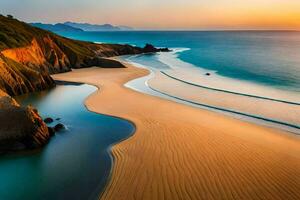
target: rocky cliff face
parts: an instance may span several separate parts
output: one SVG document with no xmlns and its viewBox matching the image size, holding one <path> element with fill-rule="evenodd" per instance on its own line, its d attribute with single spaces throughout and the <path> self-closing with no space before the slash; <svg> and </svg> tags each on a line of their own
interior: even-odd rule
<svg viewBox="0 0 300 200">
<path fill-rule="evenodd" d="M 11 97 L 1 90 L 0 91 L 0 153 L 4 153 L 6 152 L 27 149 L 32 149 L 36 148 L 41 147 L 47 143 L 50 137 L 50 135 L 47 127 L 34 108 L 30 107 L 23 108 Z"/>
<path fill-rule="evenodd" d="M 10 95 L 17 95 L 35 91 L 43 90 L 48 88 L 54 86 L 54 82 L 50 76 L 46 69 L 41 67 L 37 68 L 33 66 L 28 66 L 17 62 L 11 59 L 6 57 L 0 53 L 0 89 L 1 89 Z"/>
<path fill-rule="evenodd" d="M 42 69 L 48 72 L 53 73 L 69 71 L 71 66 L 68 58 L 64 52 L 52 41 L 50 37 L 44 37 L 43 40 L 44 48 L 38 43 L 36 39 L 33 39 L 30 45 L 23 47 L 3 50 L 1 53 L 8 58 L 24 65 Z"/>
<path fill-rule="evenodd" d="M 48 31 L 33 27 L 23 22 L 11 18 L 5 17 L 0 15 L 0 89 L 6 92 L 10 95 L 17 95 L 40 90 L 54 86 L 54 81 L 51 79 L 50 74 L 59 73 L 69 71 L 73 68 L 78 68 L 94 66 L 106 67 L 110 67 L 114 64 L 119 67 L 124 67 L 119 62 L 106 60 L 107 57 L 124 55 L 129 54 L 136 54 L 163 51 L 168 49 L 155 49 L 152 45 L 148 45 L 144 48 L 134 47 L 129 45 L 107 44 L 98 44 L 68 39 L 57 35 Z"/>
</svg>

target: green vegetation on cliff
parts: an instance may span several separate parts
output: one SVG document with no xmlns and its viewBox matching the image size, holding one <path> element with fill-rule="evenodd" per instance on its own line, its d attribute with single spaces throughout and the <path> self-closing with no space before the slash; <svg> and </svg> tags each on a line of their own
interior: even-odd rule
<svg viewBox="0 0 300 200">
<path fill-rule="evenodd" d="M 45 89 L 53 86 L 55 82 L 51 79 L 50 74 L 69 71 L 73 68 L 78 68 L 95 66 L 108 67 L 100 64 L 109 63 L 112 67 L 114 61 L 107 62 L 104 57 L 142 53 L 143 49 L 128 45 L 106 44 L 96 44 L 89 42 L 77 41 L 62 37 L 48 31 L 33 27 L 25 23 L 13 18 L 0 15 L 0 89 L 11 95 L 17 95 Z M 123 66 L 119 63 L 115 63 L 115 66 Z"/>
</svg>

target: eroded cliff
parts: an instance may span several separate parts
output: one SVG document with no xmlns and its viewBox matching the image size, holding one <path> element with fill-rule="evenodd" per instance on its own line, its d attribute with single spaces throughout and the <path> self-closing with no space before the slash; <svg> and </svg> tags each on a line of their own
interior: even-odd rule
<svg viewBox="0 0 300 200">
<path fill-rule="evenodd" d="M 113 62 L 111 61 L 105 61 L 106 57 L 123 55 L 128 54 L 134 54 L 143 53 L 144 49 L 128 45 L 106 44 L 98 44 L 68 39 L 57 35 L 48 31 L 33 27 L 23 22 L 11 18 L 5 17 L 0 15 L 0 89 L 6 92 L 10 95 L 16 95 L 23 94 L 28 92 L 37 91 L 52 87 L 54 83 L 49 74 L 59 73 L 69 71 L 73 68 L 78 68 L 94 66 L 107 67 L 105 64 Z M 116 66 L 123 67 L 117 63 L 116 63 Z"/>
</svg>

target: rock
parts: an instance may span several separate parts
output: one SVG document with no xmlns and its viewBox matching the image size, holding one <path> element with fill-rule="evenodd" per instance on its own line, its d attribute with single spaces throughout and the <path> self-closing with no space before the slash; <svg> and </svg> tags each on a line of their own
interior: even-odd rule
<svg viewBox="0 0 300 200">
<path fill-rule="evenodd" d="M 143 47 L 143 51 L 144 53 L 148 53 L 163 52 L 169 52 L 171 51 L 167 48 L 156 48 L 152 45 L 150 44 L 146 44 L 144 48 Z"/>
<path fill-rule="evenodd" d="M 0 91 L 0 153 L 2 153 L 19 150 L 26 149 L 32 149 L 41 147 L 47 143 L 50 138 L 50 134 L 48 129 L 46 125 L 38 113 L 34 108 L 30 106 L 26 107 L 22 107 L 11 97 L 1 90 Z"/>
<path fill-rule="evenodd" d="M 209 73 L 204 74 L 207 76 L 208 76 L 212 75 Z"/>
<path fill-rule="evenodd" d="M 45 118 L 44 121 L 46 124 L 52 123 L 54 120 L 52 118 L 48 117 L 49 118 Z"/>
<path fill-rule="evenodd" d="M 51 137 L 55 135 L 55 131 L 53 127 L 48 127 L 48 130 Z"/>
<path fill-rule="evenodd" d="M 162 52 L 170 52 L 172 51 L 168 48 L 160 48 L 159 50 Z"/>
<path fill-rule="evenodd" d="M 157 50 L 154 46 L 150 44 L 146 44 L 144 48 L 143 49 L 144 52 L 147 53 L 153 52 L 157 52 Z"/>
<path fill-rule="evenodd" d="M 57 132 L 61 131 L 65 129 L 65 126 L 63 124 L 59 123 L 57 125 L 56 124 L 54 128 L 55 132 Z"/>
<path fill-rule="evenodd" d="M 125 66 L 120 62 L 115 60 L 103 58 L 97 57 L 93 57 L 91 58 L 85 58 L 83 62 L 82 67 L 87 67 L 96 66 L 104 68 L 125 68 Z"/>
</svg>

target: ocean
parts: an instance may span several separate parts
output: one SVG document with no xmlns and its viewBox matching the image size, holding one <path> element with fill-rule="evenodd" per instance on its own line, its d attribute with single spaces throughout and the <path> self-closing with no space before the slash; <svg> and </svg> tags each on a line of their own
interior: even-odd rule
<svg viewBox="0 0 300 200">
<path fill-rule="evenodd" d="M 105 187 L 113 164 L 110 149 L 112 145 L 131 136 L 135 130 L 135 126 L 131 123 L 125 120 L 88 111 L 84 104 L 86 98 L 97 90 L 96 87 L 84 84 L 68 84 L 62 85 L 58 84 L 55 88 L 45 91 L 32 93 L 16 97 L 17 101 L 24 106 L 32 105 L 38 109 L 40 114 L 43 118 L 52 117 L 55 121 L 48 125 L 52 127 L 58 123 L 62 123 L 66 126 L 66 130 L 59 133 L 52 137 L 48 144 L 41 149 L 30 152 L 26 152 L 18 154 L 10 154 L 1 156 L 0 161 L 0 175 L 2 182 L 0 185 L 0 200 L 48 200 L 85 199 L 98 200 L 101 193 Z"/>
<path fill-rule="evenodd" d="M 143 47 L 146 43 L 150 43 L 158 47 L 180 48 L 184 48 L 187 50 L 178 53 L 178 59 L 191 64 L 197 67 L 214 71 L 219 75 L 272 87 L 295 92 L 300 92 L 300 32 L 293 32 L 251 31 L 223 31 L 161 31 L 133 31 L 129 32 L 99 32 L 59 33 L 67 37 L 81 40 L 105 43 L 109 43 L 130 44 Z"/>
<path fill-rule="evenodd" d="M 299 132 L 300 124 L 300 32 L 286 31 L 127 31 L 123 32 L 98 32 L 58 33 L 64 36 L 75 39 L 100 43 L 109 43 L 128 44 L 143 47 L 147 42 L 157 47 L 167 47 L 173 50 L 167 53 L 150 54 L 122 57 L 128 61 L 149 69 L 160 76 L 154 80 L 164 83 L 159 85 L 150 80 L 144 80 L 150 88 L 154 91 L 181 101 L 219 110 L 239 116 L 244 116 L 260 120 L 295 128 Z M 143 92 L 150 89 L 142 88 Z"/>
</svg>

